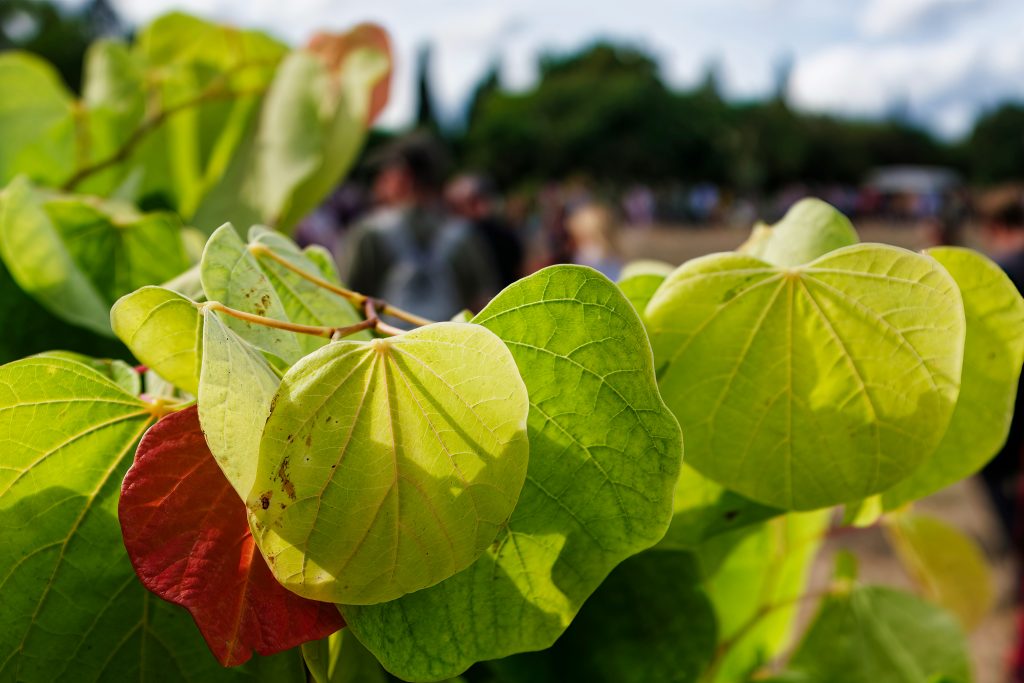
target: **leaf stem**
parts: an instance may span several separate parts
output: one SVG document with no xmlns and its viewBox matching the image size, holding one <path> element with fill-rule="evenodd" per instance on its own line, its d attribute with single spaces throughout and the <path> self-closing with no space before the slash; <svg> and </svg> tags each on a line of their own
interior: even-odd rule
<svg viewBox="0 0 1024 683">
<path fill-rule="evenodd" d="M 435 322 L 390 305 L 386 302 L 334 284 L 324 279 L 303 270 L 264 245 L 258 244 L 249 245 L 249 252 L 257 257 L 267 257 L 297 275 L 318 286 L 344 298 L 357 307 L 364 307 L 369 300 L 373 302 L 376 315 L 388 315 L 393 317 L 418 326 L 428 325 Z M 405 332 L 394 327 L 381 323 L 386 327 L 399 332 Z"/>
<path fill-rule="evenodd" d="M 249 313 L 231 308 L 219 302 L 212 301 L 196 305 L 201 309 L 212 309 L 250 323 L 297 333 L 323 337 L 331 339 L 339 339 L 356 333 L 360 331 L 373 328 L 379 323 L 378 319 L 366 319 L 352 325 L 341 327 L 315 326 L 289 322 Z"/>
<path fill-rule="evenodd" d="M 393 336 L 404 334 L 406 331 L 383 322 L 380 318 L 377 312 L 374 299 L 370 298 L 366 298 L 364 302 L 364 313 L 367 319 L 376 321 L 375 330 L 383 334 L 387 334 Z"/>
</svg>

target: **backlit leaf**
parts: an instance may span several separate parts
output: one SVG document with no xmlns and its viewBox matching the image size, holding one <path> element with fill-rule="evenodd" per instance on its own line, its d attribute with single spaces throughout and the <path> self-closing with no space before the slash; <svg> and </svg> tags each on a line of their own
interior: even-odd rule
<svg viewBox="0 0 1024 683">
<path fill-rule="evenodd" d="M 934 455 L 909 477 L 884 494 L 886 509 L 893 509 L 911 500 L 929 495 L 976 472 L 996 454 L 1005 442 L 1014 413 L 1014 405 L 1024 351 L 1024 300 L 999 266 L 977 252 L 959 248 L 946 247 L 933 249 L 927 252 L 947 269 L 956 281 L 962 294 L 967 323 L 961 389 L 953 416 Z"/>
<path fill-rule="evenodd" d="M 638 261 L 626 264 L 617 283 L 619 287 L 642 317 L 648 303 L 656 290 L 675 268 L 669 264 L 657 261 Z"/>
<path fill-rule="evenodd" d="M 210 448 L 227 479 L 243 501 L 247 500 L 255 482 L 261 436 L 271 409 L 272 401 L 279 384 L 279 378 L 264 357 L 228 328 L 218 313 L 207 309 L 203 315 L 202 361 L 198 395 L 199 417 Z"/>
<path fill-rule="evenodd" d="M 498 337 L 480 326 L 439 322 L 387 340 L 334 342 L 299 361 L 283 378 L 263 433 L 257 479 L 248 503 L 262 529 L 257 539 L 277 578 L 294 592 L 316 599 L 363 604 L 386 601 L 438 583 L 473 563 L 493 540 L 516 504 L 526 471 L 529 449 L 526 435 L 527 395 L 511 355 Z"/>
<path fill-rule="evenodd" d="M 192 395 L 198 394 L 199 364 L 199 345 L 201 340 L 202 320 L 195 303 L 171 290 L 149 285 L 125 296 L 116 302 L 110 312 L 111 324 L 114 332 L 141 362 L 158 373 L 162 377 Z"/>
<path fill-rule="evenodd" d="M 887 534 L 906 570 L 920 587 L 924 596 L 955 614 L 968 631 L 980 623 L 992 608 L 995 600 L 995 590 L 992 573 L 979 546 L 957 529 L 935 518 L 913 513 L 902 513 L 887 515 L 885 527 Z"/>
<path fill-rule="evenodd" d="M 118 513 L 127 551 L 142 584 L 162 598 L 188 609 L 217 659 L 223 666 L 236 666 L 249 660 L 254 650 L 267 656 L 326 636 L 345 625 L 333 604 L 313 602 L 291 593 L 275 580 L 250 534 L 245 505 L 230 486 L 210 452 L 200 427 L 195 406 L 164 417 L 147 432 L 123 481 Z"/>
<path fill-rule="evenodd" d="M 341 608 L 351 629 L 388 670 L 405 679 L 432 680 L 454 676 L 474 662 L 549 647 L 566 628 L 582 604 L 620 561 L 658 542 L 667 527 L 672 511 L 672 491 L 679 472 L 682 445 L 679 427 L 657 392 L 647 337 L 635 310 L 614 285 L 594 270 L 576 265 L 547 268 L 506 288 L 473 320 L 498 335 L 511 350 L 529 392 L 529 473 L 513 515 L 492 546 L 472 567 L 435 586 L 382 605 Z"/>
<path fill-rule="evenodd" d="M 807 198 L 796 202 L 779 222 L 770 227 L 762 224 L 755 227 L 751 236 L 737 251 L 760 259 L 774 265 L 786 267 L 805 264 L 831 251 L 858 243 L 859 239 L 854 227 L 845 216 L 827 203 L 815 198 Z"/>
<path fill-rule="evenodd" d="M 201 263 L 201 280 L 208 299 L 242 311 L 281 320 L 288 320 L 287 314 L 278 294 L 271 282 L 232 225 L 227 223 L 216 230 L 207 243 Z M 294 362 L 304 355 L 296 334 L 229 317 L 226 321 L 227 326 L 248 342 L 290 363 Z"/>
<path fill-rule="evenodd" d="M 718 254 L 696 259 L 680 267 L 658 290 L 646 311 L 663 396 L 682 424 L 687 439 L 688 463 L 706 476 L 757 502 L 787 509 L 811 509 L 862 499 L 891 487 L 932 455 L 952 414 L 958 393 L 965 327 L 962 303 L 956 283 L 933 258 L 882 245 L 858 245 L 834 251 L 804 266 L 777 268 L 755 258 L 737 254 Z"/>
</svg>

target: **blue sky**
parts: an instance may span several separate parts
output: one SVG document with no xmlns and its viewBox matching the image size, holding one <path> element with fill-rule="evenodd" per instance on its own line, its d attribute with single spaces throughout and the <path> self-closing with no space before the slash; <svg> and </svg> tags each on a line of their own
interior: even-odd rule
<svg viewBox="0 0 1024 683">
<path fill-rule="evenodd" d="M 666 81 L 682 88 L 698 82 L 711 62 L 717 63 L 727 95 L 753 98 L 771 91 L 780 59 L 793 59 L 790 99 L 803 109 L 859 116 L 881 116 L 899 107 L 947 138 L 966 132 L 977 113 L 1003 99 L 1024 100 L 1024 0 L 635 0 L 611 2 L 599 0 L 383 0 L 362 3 L 349 0 L 112 0 L 112 4 L 131 22 L 141 23 L 173 7 L 240 25 L 262 28 L 297 44 L 318 28 L 342 28 L 365 19 L 380 22 L 391 32 L 397 53 L 396 82 L 384 123 L 396 127 L 409 120 L 413 105 L 413 60 L 418 44 L 434 43 L 433 81 L 442 110 L 455 116 L 478 77 L 497 57 L 501 60 L 505 82 L 512 87 L 527 87 L 534 81 L 536 56 L 544 50 L 566 51 L 600 38 L 611 38 L 642 46 L 659 58 Z"/>
</svg>

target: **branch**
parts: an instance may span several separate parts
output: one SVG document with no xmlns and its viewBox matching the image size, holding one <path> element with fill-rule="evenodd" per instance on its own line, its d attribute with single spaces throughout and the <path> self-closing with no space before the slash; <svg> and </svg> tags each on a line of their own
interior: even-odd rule
<svg viewBox="0 0 1024 683">
<path fill-rule="evenodd" d="M 240 98 L 251 95 L 260 96 L 266 92 L 266 88 L 247 90 L 232 90 L 227 87 L 227 80 L 230 75 L 251 67 L 268 65 L 265 60 L 242 64 L 223 73 L 196 96 L 171 107 L 161 110 L 143 120 L 139 125 L 111 155 L 98 161 L 79 168 L 60 186 L 63 191 L 69 192 L 90 176 L 126 161 L 139 144 L 174 114 L 211 101 Z"/>
<path fill-rule="evenodd" d="M 279 320 L 246 312 L 231 308 L 219 302 L 214 301 L 196 304 L 200 310 L 212 310 L 219 311 L 236 318 L 250 323 L 297 333 L 323 337 L 330 339 L 339 339 L 364 330 L 374 328 L 380 320 L 370 318 L 348 326 L 340 327 L 316 326 L 306 325 Z"/>
</svg>

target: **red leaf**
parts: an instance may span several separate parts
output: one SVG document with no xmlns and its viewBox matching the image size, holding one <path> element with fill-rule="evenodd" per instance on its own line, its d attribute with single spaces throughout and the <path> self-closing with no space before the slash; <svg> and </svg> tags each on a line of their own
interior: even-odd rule
<svg viewBox="0 0 1024 683">
<path fill-rule="evenodd" d="M 304 642 L 324 637 L 345 626 L 336 606 L 303 598 L 282 587 L 271 573 L 249 530 L 245 507 L 220 470 L 205 441 L 194 406 L 163 418 L 144 435 L 122 487 L 118 510 L 125 544 L 133 565 L 144 586 L 159 596 L 189 610 L 213 653 L 224 667 L 242 664 L 250 658 L 253 650 L 265 655 L 287 650 Z"/>
<path fill-rule="evenodd" d="M 307 44 L 306 49 L 319 57 L 331 71 L 338 72 L 347 57 L 356 50 L 362 48 L 370 48 L 385 54 L 388 59 L 388 70 L 375 85 L 371 94 L 370 105 L 366 125 L 370 126 L 385 107 L 389 99 L 391 78 L 394 61 L 389 37 L 386 31 L 378 25 L 370 23 L 363 23 L 344 33 L 333 33 L 321 32 L 314 34 Z"/>
</svg>

